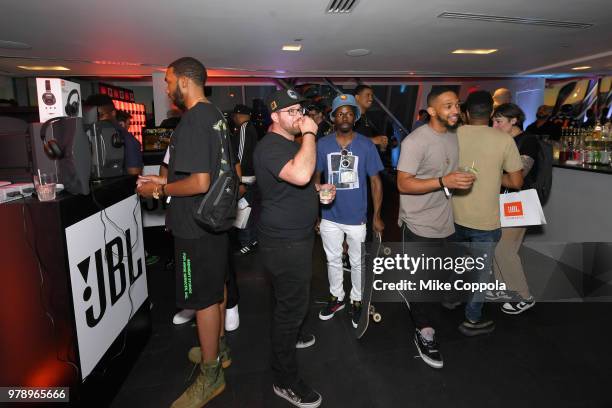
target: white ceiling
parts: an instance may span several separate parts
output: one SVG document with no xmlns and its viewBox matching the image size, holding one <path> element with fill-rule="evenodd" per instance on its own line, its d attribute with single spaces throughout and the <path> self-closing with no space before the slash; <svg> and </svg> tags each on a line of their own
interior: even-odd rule
<svg viewBox="0 0 612 408">
<path fill-rule="evenodd" d="M 52 73 L 73 76 L 149 76 L 175 59 L 187 55 L 197 57 L 216 75 L 305 76 L 403 76 L 413 74 L 419 76 L 509 76 L 531 74 L 577 73 L 569 68 L 579 65 L 592 65 L 592 69 L 581 74 L 612 74 L 612 2 L 608 0 L 431 0 L 427 1 L 385 0 L 359 0 L 352 14 L 330 15 L 325 12 L 330 0 L 173 0 L 0 0 L 0 40 L 25 42 L 33 47 L 28 50 L 0 49 L 0 74 L 34 76 L 46 74 L 22 71 L 16 65 L 64 65 L 72 71 Z M 595 24 L 589 29 L 572 29 L 498 23 L 441 19 L 436 16 L 445 11 L 558 20 Z M 451 51 L 458 48 L 497 48 L 498 52 L 489 56 L 451 55 Z M 303 51 L 297 53 L 282 52 L 281 45 L 302 38 Z M 370 49 L 372 54 L 362 57 L 348 57 L 344 52 L 356 48 Z M 92 64 L 93 60 L 120 61 L 145 65 L 126 66 Z"/>
</svg>

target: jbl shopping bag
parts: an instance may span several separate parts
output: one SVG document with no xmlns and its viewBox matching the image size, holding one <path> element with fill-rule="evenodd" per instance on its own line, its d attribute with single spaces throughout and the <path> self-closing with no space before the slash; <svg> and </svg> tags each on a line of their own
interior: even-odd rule
<svg viewBox="0 0 612 408">
<path fill-rule="evenodd" d="M 502 227 L 517 227 L 546 224 L 546 220 L 543 211 L 536 189 L 529 189 L 518 192 L 500 194 L 500 218 Z"/>
</svg>

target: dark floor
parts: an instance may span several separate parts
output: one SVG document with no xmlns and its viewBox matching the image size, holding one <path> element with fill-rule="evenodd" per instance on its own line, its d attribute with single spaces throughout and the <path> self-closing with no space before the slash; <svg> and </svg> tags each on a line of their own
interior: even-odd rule
<svg viewBox="0 0 612 408">
<path fill-rule="evenodd" d="M 372 324 L 362 340 L 356 340 L 349 320 L 345 313 L 325 322 L 318 320 L 319 303 L 327 296 L 327 280 L 321 245 L 318 240 L 314 255 L 315 263 L 310 312 L 306 327 L 317 336 L 314 347 L 298 351 L 301 376 L 323 395 L 323 407 L 513 407 L 611 407 L 612 399 L 606 385 L 612 378 L 610 303 L 540 303 L 523 315 L 507 316 L 498 310 L 499 305 L 489 304 L 486 309 L 498 325 L 493 334 L 479 338 L 465 338 L 456 329 L 462 318 L 462 310 L 450 312 L 439 308 L 433 317 L 444 358 L 444 369 L 431 369 L 417 357 L 412 339 L 413 329 L 403 304 L 377 304 L 384 320 L 379 324 Z M 148 269 L 150 297 L 154 305 L 152 310 L 153 334 L 112 404 L 112 408 L 133 407 L 168 407 L 184 390 L 193 367 L 187 360 L 186 351 L 197 342 L 194 325 L 173 326 L 171 321 L 174 311 L 173 273 L 165 270 L 163 260 Z M 239 330 L 228 334 L 234 362 L 225 372 L 227 389 L 206 407 L 290 407 L 288 403 L 273 394 L 269 363 L 270 289 L 256 254 L 237 259 L 238 279 L 241 293 Z M 147 245 L 163 255 L 161 233 L 147 231 Z"/>
</svg>

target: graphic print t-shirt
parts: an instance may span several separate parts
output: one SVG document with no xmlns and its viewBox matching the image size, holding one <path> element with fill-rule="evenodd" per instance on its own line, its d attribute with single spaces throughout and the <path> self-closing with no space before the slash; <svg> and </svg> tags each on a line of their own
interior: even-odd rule
<svg viewBox="0 0 612 408">
<path fill-rule="evenodd" d="M 322 205 L 322 218 L 331 221 L 348 225 L 359 225 L 367 222 L 367 177 L 376 175 L 384 168 L 374 144 L 366 137 L 357 133 L 351 143 L 344 149 L 338 144 L 335 132 L 320 139 L 317 144 L 317 171 L 322 173 L 324 182 L 336 185 L 336 199 L 328 205 Z"/>
</svg>

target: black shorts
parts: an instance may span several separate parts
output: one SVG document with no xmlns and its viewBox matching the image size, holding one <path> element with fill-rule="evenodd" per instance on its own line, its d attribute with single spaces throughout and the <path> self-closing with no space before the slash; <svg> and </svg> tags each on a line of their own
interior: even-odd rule
<svg viewBox="0 0 612 408">
<path fill-rule="evenodd" d="M 179 308 L 200 310 L 217 303 L 222 303 L 224 296 L 224 287 L 228 270 L 229 250 L 228 233 L 221 234 L 207 234 L 203 237 L 195 239 L 185 239 L 174 236 L 175 252 L 176 296 L 176 303 Z"/>
</svg>

